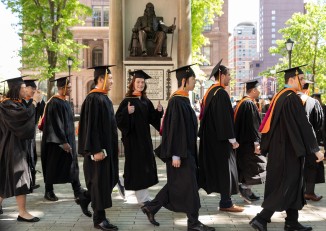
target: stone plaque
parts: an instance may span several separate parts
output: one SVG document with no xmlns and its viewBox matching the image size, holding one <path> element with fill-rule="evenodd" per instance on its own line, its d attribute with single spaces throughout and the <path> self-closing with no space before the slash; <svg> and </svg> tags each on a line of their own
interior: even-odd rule
<svg viewBox="0 0 326 231">
<path fill-rule="evenodd" d="M 147 88 L 146 92 L 147 96 L 150 100 L 163 100 L 164 98 L 164 84 L 165 74 L 164 69 L 141 69 L 145 72 L 150 76 L 153 78 L 149 79 L 146 80 Z M 126 84 L 127 82 L 126 89 L 127 89 L 130 82 L 132 78 L 127 72 L 126 74 L 128 75 L 126 79 L 127 79 Z M 134 70 L 130 70 L 130 71 L 134 71 L 138 69 L 135 68 Z"/>
</svg>

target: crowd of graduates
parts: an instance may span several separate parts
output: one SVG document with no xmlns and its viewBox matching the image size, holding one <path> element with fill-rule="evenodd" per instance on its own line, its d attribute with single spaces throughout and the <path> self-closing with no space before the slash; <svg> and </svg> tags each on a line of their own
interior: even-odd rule
<svg viewBox="0 0 326 231">
<path fill-rule="evenodd" d="M 252 218 L 249 225 L 256 230 L 265 231 L 275 211 L 286 211 L 284 230 L 313 230 L 299 223 L 299 212 L 308 200 L 318 201 L 323 198 L 315 193 L 315 184 L 325 182 L 323 161 L 324 155 L 320 149 L 325 143 L 325 105 L 321 104 L 320 95 L 314 94 L 315 98 L 309 96 L 305 90 L 307 83 L 301 66 L 284 70 L 285 87 L 273 97 L 263 118 L 256 102 L 260 95 L 260 86 L 258 81 L 252 80 L 245 83 L 246 94 L 233 109 L 227 89 L 231 79 L 229 68 L 223 65 L 221 60 L 214 68 L 210 76 L 216 81 L 207 91 L 202 99 L 200 112 L 197 117 L 189 99 L 189 92 L 195 88 L 196 76 L 190 65 L 175 69 L 178 88 L 170 97 L 165 111 L 159 101 L 156 108 L 146 94 L 146 79 L 152 78 L 142 70 L 130 72 L 132 78 L 125 97 L 115 113 L 108 93 L 113 87 L 113 77 L 110 69 L 113 65 L 93 67 L 95 88 L 88 93 L 82 105 L 78 129 L 75 128 L 73 111 L 67 99 L 71 91 L 70 75 L 55 79 L 58 92 L 45 103 L 42 99 L 42 94 L 36 87 L 35 80 L 21 77 L 6 80 L 10 90 L 2 97 L 0 107 L 0 214 L 2 214 L 3 199 L 15 196 L 19 212 L 17 220 L 23 222 L 39 222 L 40 218 L 33 216 L 26 208 L 26 195 L 39 187 L 35 182 L 36 149 L 35 138 L 36 127 L 42 130 L 41 153 L 42 170 L 45 186 L 44 199 L 51 201 L 59 200 L 54 191 L 54 184 L 71 183 L 76 203 L 81 207 L 82 213 L 93 219 L 94 228 L 104 230 L 118 230 L 117 226 L 111 223 L 107 217 L 105 209 L 112 207 L 112 190 L 117 184 L 123 196 L 125 189 L 134 191 L 138 203 L 151 224 L 160 226 L 155 217 L 159 211 L 163 207 L 175 212 L 184 212 L 187 216 L 187 230 L 208 231 L 216 229 L 199 222 L 200 199 L 198 189 L 204 189 L 207 194 L 220 193 L 219 210 L 227 212 L 243 212 L 244 207 L 234 204 L 231 196 L 239 193 L 247 203 L 260 200 L 260 196 L 255 194 L 252 189 L 254 185 L 265 184 L 265 190 L 262 205 L 262 211 Z M 154 153 L 166 164 L 167 182 L 153 199 L 150 196 L 148 188 L 158 183 L 156 159 Z M 123 177 L 119 179 L 118 158 L 118 128 L 121 132 L 125 153 Z M 154 151 L 151 137 L 150 126 L 156 129 L 162 137 L 160 145 Z M 77 153 L 82 155 L 84 160 L 83 167 L 86 189 L 80 183 Z M 76 143 L 76 129 L 78 136 L 78 147 Z M 89 204 L 93 211 L 89 211 Z M 197 148 L 198 137 L 200 141 Z"/>
</svg>

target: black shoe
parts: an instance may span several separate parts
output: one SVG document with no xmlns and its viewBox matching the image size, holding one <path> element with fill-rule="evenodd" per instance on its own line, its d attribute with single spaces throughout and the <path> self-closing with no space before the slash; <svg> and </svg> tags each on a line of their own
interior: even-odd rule
<svg viewBox="0 0 326 231">
<path fill-rule="evenodd" d="M 260 197 L 256 195 L 253 193 L 249 196 L 249 198 L 251 201 L 255 201 L 260 200 Z"/>
<path fill-rule="evenodd" d="M 145 206 L 147 205 L 145 205 L 141 207 L 142 212 L 147 215 L 147 217 L 150 223 L 154 225 L 155 226 L 159 226 L 160 224 L 156 221 L 153 213 L 151 213 L 151 211 Z"/>
<path fill-rule="evenodd" d="M 308 231 L 312 230 L 312 227 L 306 226 L 304 226 L 298 222 L 288 222 L 286 221 L 285 223 L 284 230 L 289 231 Z"/>
<path fill-rule="evenodd" d="M 44 196 L 45 199 L 51 201 L 58 201 L 58 197 L 55 195 L 53 191 L 49 191 L 51 192 L 46 192 Z"/>
<path fill-rule="evenodd" d="M 0 208 L 0 215 L 3 214 L 3 210 L 1 205 Z"/>
<path fill-rule="evenodd" d="M 92 213 L 88 210 L 88 205 L 90 204 L 91 200 L 85 196 L 85 193 L 81 194 L 75 201 L 78 205 L 79 204 L 82 210 L 83 214 L 89 217 L 92 217 Z"/>
<path fill-rule="evenodd" d="M 30 219 L 26 219 L 18 215 L 17 220 L 17 221 L 24 222 L 37 222 L 41 220 L 37 217 L 34 217 Z"/>
<path fill-rule="evenodd" d="M 256 230 L 261 231 L 267 231 L 267 225 L 259 222 L 256 218 L 255 216 L 249 223 L 251 226 L 252 227 Z"/>
<path fill-rule="evenodd" d="M 199 224 L 193 227 L 188 227 L 188 231 L 215 231 L 215 228 L 214 227 L 210 227 L 201 223 L 199 223 Z"/>
<path fill-rule="evenodd" d="M 118 191 L 120 195 L 124 200 L 125 198 L 125 189 L 123 185 L 121 184 L 120 179 L 117 183 L 117 184 Z"/>
<path fill-rule="evenodd" d="M 147 52 L 145 51 L 143 51 L 142 54 L 142 56 L 147 56 Z"/>
<path fill-rule="evenodd" d="M 110 231 L 114 231 L 118 230 L 118 227 L 108 222 L 108 220 L 104 220 L 104 221 L 98 224 L 94 224 L 94 228 L 104 230 Z"/>
<path fill-rule="evenodd" d="M 251 190 L 249 189 L 245 189 L 240 186 L 242 185 L 239 185 L 239 191 L 241 196 L 247 203 L 251 203 L 251 200 L 249 196 L 251 194 Z"/>
<path fill-rule="evenodd" d="M 40 185 L 39 184 L 35 184 L 31 186 L 31 189 L 34 190 L 40 187 Z"/>
</svg>

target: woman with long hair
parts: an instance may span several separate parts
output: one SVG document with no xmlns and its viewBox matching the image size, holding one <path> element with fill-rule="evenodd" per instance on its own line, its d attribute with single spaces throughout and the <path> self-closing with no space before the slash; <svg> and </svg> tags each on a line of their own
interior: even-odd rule
<svg viewBox="0 0 326 231">
<path fill-rule="evenodd" d="M 126 190 L 131 190 L 135 191 L 135 195 L 139 204 L 144 204 L 150 200 L 148 188 L 158 183 L 157 171 L 152 142 L 150 130 L 150 125 L 152 125 L 158 132 L 160 128 L 160 120 L 163 114 L 163 108 L 159 101 L 157 108 L 155 109 L 152 103 L 146 96 L 146 87 L 145 79 L 152 78 L 141 70 L 128 73 L 134 77 L 129 85 L 126 97 L 120 104 L 116 114 L 117 125 L 122 133 L 122 141 L 124 145 L 125 154 L 124 179 L 124 185 Z"/>
</svg>

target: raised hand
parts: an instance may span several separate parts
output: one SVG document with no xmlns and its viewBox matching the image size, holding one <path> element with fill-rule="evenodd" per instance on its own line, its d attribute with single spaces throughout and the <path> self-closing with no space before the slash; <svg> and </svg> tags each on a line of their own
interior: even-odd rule
<svg viewBox="0 0 326 231">
<path fill-rule="evenodd" d="M 131 102 L 128 102 L 128 113 L 130 114 L 134 113 L 135 109 L 136 108 L 129 103 Z"/>
</svg>

